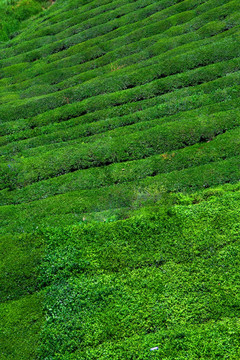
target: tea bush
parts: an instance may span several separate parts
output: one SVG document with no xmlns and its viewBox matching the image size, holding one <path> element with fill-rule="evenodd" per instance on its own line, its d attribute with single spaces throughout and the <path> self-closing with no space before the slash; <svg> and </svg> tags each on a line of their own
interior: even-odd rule
<svg viewBox="0 0 240 360">
<path fill-rule="evenodd" d="M 137 359 L 239 359 L 238 287 L 239 243 L 240 115 L 239 111 L 240 51 L 240 5 L 238 0 L 72 0 L 42 1 L 34 0 L 0 1 L 0 206 L 1 216 L 0 239 L 0 349 L 0 358 L 4 360 Z"/>
</svg>

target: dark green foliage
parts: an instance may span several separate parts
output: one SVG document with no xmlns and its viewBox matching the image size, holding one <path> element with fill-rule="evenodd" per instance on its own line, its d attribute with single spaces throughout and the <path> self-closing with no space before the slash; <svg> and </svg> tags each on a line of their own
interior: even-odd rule
<svg viewBox="0 0 240 360">
<path fill-rule="evenodd" d="M 21 25 L 21 22 L 37 14 L 42 11 L 44 5 L 49 4 L 47 0 L 9 0 L 11 1 L 5 0 L 0 0 L 0 10 L 1 14 L 0 25 L 0 42 L 9 40 L 9 38 L 14 36 L 14 35 Z"/>
<path fill-rule="evenodd" d="M 7 233 L 6 235 L 1 237 L 0 244 L 1 265 L 0 280 L 1 302 L 19 299 L 21 296 L 31 294 L 35 292 L 37 287 L 36 280 L 36 272 L 34 269 L 38 266 L 42 253 L 42 240 L 33 235 L 25 234 L 16 236 Z M 7 254 L 5 251 L 6 247 L 8 250 Z"/>
<path fill-rule="evenodd" d="M 9 301 L 0 304 L 1 317 L 0 318 L 0 337 L 1 359 L 3 360 L 18 359 L 31 360 L 35 358 L 37 349 L 39 345 L 39 333 L 43 324 L 44 314 L 43 315 L 42 304 L 44 299 L 43 294 L 39 293 L 22 297 L 18 300 Z"/>
<path fill-rule="evenodd" d="M 239 260 L 240 98 L 240 0 L 57 0 L 52 7 L 49 1 L 32 0 L 0 1 L 0 209 L 1 213 L 0 264 L 1 319 L 0 324 L 0 358 L 4 360 L 37 359 L 41 360 L 178 359 L 239 359 L 239 299 L 238 276 Z M 160 347 L 155 351 L 149 351 L 154 346 Z"/>
<path fill-rule="evenodd" d="M 19 235 L 4 232 L 0 239 L 0 291 L 1 295 L 0 306 L 1 315 L 0 320 L 0 337 L 1 359 L 5 360 L 12 359 L 23 359 L 30 360 L 35 357 L 37 347 L 39 346 L 39 334 L 44 316 L 42 308 L 43 296 L 40 292 L 36 292 L 39 288 L 37 282 L 37 271 L 43 252 L 43 240 L 39 235 L 27 234 Z"/>
<path fill-rule="evenodd" d="M 111 95 L 114 93 L 118 94 L 118 98 L 123 97 L 122 102 L 129 102 L 143 98 L 159 95 L 173 91 L 173 89 L 196 85 L 198 83 L 206 82 L 215 79 L 220 71 L 223 72 L 223 63 L 220 62 L 240 56 L 240 51 L 237 46 L 239 40 L 228 42 L 227 40 L 215 44 L 204 51 L 182 56 L 174 60 L 174 67 L 171 62 L 167 63 L 165 72 L 163 64 L 147 66 L 142 70 L 131 72 L 127 75 L 108 75 L 104 80 L 96 78 L 96 79 L 81 85 L 81 87 L 75 86 L 67 90 L 63 90 L 56 93 L 45 96 L 41 96 L 27 100 L 16 100 L 14 104 L 1 105 L 2 120 L 8 121 L 18 118 L 27 118 L 43 112 L 49 109 L 53 109 L 66 104 L 78 102 L 87 99 L 87 103 L 92 100 L 97 101 L 96 97 L 101 94 L 110 93 L 110 104 L 117 105 L 120 101 Z M 216 66 L 210 64 L 213 62 L 217 62 Z M 194 67 L 198 67 L 196 70 L 189 70 Z M 123 91 L 130 88 L 130 91 Z M 151 84 L 151 90 L 148 88 Z M 128 94 L 128 99 L 125 98 Z M 94 109 L 99 109 L 99 106 Z M 202 67 L 198 68 L 201 64 Z M 177 73 L 177 75 L 172 74 Z"/>
<path fill-rule="evenodd" d="M 64 184 L 60 190 L 67 193 L 52 197 L 45 193 L 40 201 L 33 201 L 29 203 L 22 203 L 16 206 L 11 205 L 2 207 L 3 220 L 1 232 L 24 231 L 31 232 L 40 226 L 49 226 L 73 224 L 82 220 L 86 214 L 91 213 L 98 215 L 98 212 L 109 210 L 109 213 L 114 212 L 114 209 L 125 208 L 129 210 L 157 203 L 160 207 L 165 196 L 170 193 L 195 191 L 216 186 L 227 182 L 234 183 L 238 182 L 240 173 L 239 164 L 239 156 L 237 156 L 223 161 L 219 161 L 204 165 L 149 177 L 140 181 L 131 182 L 120 184 L 110 185 L 98 189 L 71 191 L 71 185 L 64 189 Z M 31 221 L 29 221 L 29 213 L 31 213 Z M 105 179 L 111 182 L 111 177 Z M 55 194 L 59 191 L 55 187 Z"/>
<path fill-rule="evenodd" d="M 19 203 L 32 201 L 62 193 L 65 193 L 69 191 L 98 188 L 102 186 L 107 186 L 113 184 L 118 184 L 144 178 L 147 176 L 152 176 L 203 164 L 205 164 L 230 157 L 239 156 L 240 140 L 239 128 L 218 136 L 210 141 L 199 145 L 197 144 L 180 150 L 153 156 L 141 160 L 129 161 L 123 163 L 110 165 L 106 167 L 85 169 L 84 171 L 78 171 L 48 180 L 39 182 L 29 186 L 10 192 L 6 191 L 2 191 L 0 195 L 1 204 Z M 196 186 L 193 181 L 192 187 Z"/>
<path fill-rule="evenodd" d="M 31 183 L 77 170 L 91 167 L 107 165 L 111 163 L 137 159 L 185 147 L 200 142 L 205 142 L 209 141 L 218 135 L 224 132 L 240 125 L 239 115 L 236 110 L 230 110 L 207 117 L 203 116 L 192 121 L 186 120 L 182 120 L 179 126 L 179 122 L 168 123 L 153 127 L 152 129 L 143 131 L 135 134 L 125 135 L 125 142 L 124 145 L 120 137 L 114 137 L 107 140 L 100 140 L 93 143 L 77 145 L 76 147 L 70 146 L 59 151 L 55 151 L 54 155 L 50 152 L 37 157 L 23 159 L 17 163 L 8 164 L 4 165 L 9 176 L 9 182 L 12 187 L 18 186 L 20 187 L 25 186 Z M 4 181 L 2 188 L 10 186 L 3 176 Z"/>
<path fill-rule="evenodd" d="M 180 359 L 184 356 L 215 359 L 216 357 L 236 359 L 240 355 L 238 345 L 239 325 L 235 317 L 235 312 L 239 304 L 237 283 L 239 260 L 239 211 L 235 208 L 239 201 L 239 194 L 234 194 L 211 202 L 189 207 L 178 207 L 175 211 L 169 210 L 164 213 L 153 213 L 139 218 L 108 224 L 97 224 L 53 230 L 47 233 L 48 250 L 45 260 L 42 264 L 40 280 L 43 286 L 49 285 L 46 300 L 47 321 L 42 333 L 42 345 L 40 349 L 40 359 L 44 359 L 46 355 L 67 360 L 72 352 L 71 359 L 133 359 L 152 359 L 150 347 L 159 346 L 158 356 L 170 359 Z"/>
</svg>

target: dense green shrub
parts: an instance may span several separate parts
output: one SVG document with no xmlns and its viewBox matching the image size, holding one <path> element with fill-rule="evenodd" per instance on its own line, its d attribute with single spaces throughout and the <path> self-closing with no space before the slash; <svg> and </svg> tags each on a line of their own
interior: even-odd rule
<svg viewBox="0 0 240 360">
<path fill-rule="evenodd" d="M 0 337 L 1 359 L 84 360 L 151 359 L 155 356 L 166 359 L 239 359 L 238 288 L 236 279 L 239 266 L 239 234 L 240 124 L 239 99 L 240 61 L 239 43 L 240 31 L 239 0 L 68 0 L 57 0 L 53 6 L 40 0 L 23 0 L 7 5 L 0 0 L 0 170 L 0 209 L 1 213 L 0 242 Z M 156 352 L 150 351 L 154 346 L 160 347 Z"/>
<path fill-rule="evenodd" d="M 15 231 L 21 232 L 24 228 L 24 231 L 31 232 L 40 226 L 50 226 L 74 224 L 82 220 L 86 214 L 92 213 L 90 217 L 94 218 L 100 211 L 108 211 L 108 217 L 116 209 L 122 208 L 135 209 L 148 205 L 152 205 L 158 202 L 160 207 L 162 204 L 162 199 L 167 193 L 183 191 L 188 192 L 200 190 L 220 185 L 229 182 L 234 184 L 238 182 L 240 173 L 239 166 L 239 155 L 228 159 L 190 168 L 179 170 L 164 174 L 160 174 L 153 177 L 149 177 L 145 179 L 127 183 L 110 185 L 98 189 L 71 191 L 60 195 L 47 198 L 47 193 L 41 200 L 28 203 L 22 203 L 16 206 L 2 206 L 2 212 L 3 218 L 1 232 L 4 233 Z M 31 221 L 29 221 L 29 213 L 31 213 Z"/>
<path fill-rule="evenodd" d="M 110 137 L 107 143 L 105 140 L 99 140 L 92 143 L 88 143 L 56 150 L 53 155 L 51 151 L 38 157 L 31 157 L 24 159 L 19 159 L 17 163 L 7 164 L 5 166 L 7 173 L 11 174 L 12 180 L 17 186 L 24 186 L 30 183 L 56 176 L 79 169 L 83 169 L 95 166 L 103 166 L 111 163 L 137 159 L 185 147 L 196 143 L 210 140 L 217 135 L 240 125 L 238 110 L 231 110 L 214 114 L 210 116 L 201 116 L 190 122 L 187 120 L 182 120 L 179 127 L 179 122 L 168 123 L 161 125 L 157 125 L 151 129 L 125 136 L 125 143 L 123 144 L 121 138 Z M 3 182 L 3 187 L 8 187 L 8 185 Z M 8 167 L 13 170 L 9 171 Z"/>
<path fill-rule="evenodd" d="M 236 309 L 231 300 L 237 305 L 237 287 L 233 280 L 237 275 L 239 243 L 238 238 L 238 226 L 239 212 L 236 208 L 240 194 L 234 194 L 211 202 L 211 208 L 205 203 L 195 206 L 179 208 L 110 224 L 95 224 L 53 229 L 46 233 L 48 248 L 45 259 L 42 265 L 40 279 L 42 286 L 49 285 L 45 305 L 45 309 L 48 319 L 42 332 L 42 344 L 40 348 L 40 358 L 44 359 L 49 353 L 53 358 L 57 354 L 77 359 L 82 358 L 89 359 L 125 358 L 148 359 L 152 358 L 150 348 L 158 345 L 161 356 L 175 359 L 186 355 L 213 358 L 217 355 L 223 357 L 228 353 L 233 359 L 238 351 L 239 326 L 234 319 Z"/>
<path fill-rule="evenodd" d="M 84 109 L 84 104 L 88 105 L 88 111 L 96 110 L 109 105 L 117 105 L 126 102 L 136 101 L 173 91 L 174 89 L 181 88 L 188 86 L 193 86 L 199 83 L 211 81 L 218 77 L 224 73 L 231 72 L 231 65 L 235 68 L 238 63 L 239 58 L 235 58 L 230 64 L 224 61 L 204 66 L 178 74 L 165 77 L 164 76 L 160 66 L 153 67 L 127 75 L 117 76 L 109 76 L 104 82 L 99 79 L 93 80 L 82 85 L 81 87 L 77 86 L 56 93 L 20 101 L 16 101 L 12 104 L 0 105 L 2 120 L 7 121 L 22 118 L 32 117 L 45 111 L 59 107 L 69 103 L 78 103 Z M 238 53 L 239 51 L 234 41 L 225 46 L 230 49 L 234 45 L 234 52 Z M 226 52 L 223 57 L 231 59 L 234 55 Z M 138 76 L 141 85 L 138 85 Z M 100 95 L 101 102 L 97 100 Z M 87 99 L 83 104 L 83 100 Z M 84 110 L 78 114 L 79 116 Z M 220 50 L 221 54 L 224 51 Z"/>
<path fill-rule="evenodd" d="M 100 112 L 91 116 L 84 116 L 78 120 L 79 125 L 73 127 L 72 121 L 63 122 L 59 132 L 56 125 L 41 128 L 37 128 L 22 132 L 15 122 L 13 127 L 14 134 L 1 139 L 2 145 L 6 139 L 9 143 L 12 139 L 13 142 L 1 147 L 0 154 L 5 156 L 5 159 L 12 158 L 16 154 L 25 156 L 32 156 L 36 153 L 41 150 L 41 154 L 45 151 L 66 147 L 70 145 L 92 142 L 107 136 L 117 136 L 126 135 L 134 132 L 140 130 L 148 129 L 161 123 L 179 120 L 182 117 L 190 119 L 199 114 L 199 108 L 201 108 L 201 114 L 209 114 L 238 107 L 239 105 L 239 88 L 235 86 L 231 88 L 226 88 L 222 91 L 219 89 L 210 95 L 201 94 L 183 98 L 177 102 L 176 99 L 172 101 L 154 106 L 126 115 L 100 120 Z M 6 126 L 10 124 L 3 124 L 2 129 L 6 132 Z M 20 142 L 16 141 L 22 138 L 30 138 Z M 154 98 L 154 104 L 158 99 Z M 7 127 L 8 132 L 11 129 Z M 213 101 L 221 101 L 216 103 Z M 28 124 L 30 128 L 32 124 Z M 43 135 L 37 136 L 39 134 Z"/>
<path fill-rule="evenodd" d="M 77 116 L 82 107 L 82 103 L 76 104 L 68 104 L 58 109 L 41 114 L 33 118 L 27 119 L 21 119 L 16 121 L 3 123 L 0 126 L 2 136 L 10 132 L 16 133 L 12 136 L 1 137 L 0 142 L 3 145 L 9 142 L 28 138 L 32 138 L 42 134 L 52 133 L 60 129 L 68 129 L 72 126 L 83 123 L 88 123 L 123 115 L 144 110 L 148 108 L 151 113 L 151 107 L 159 104 L 163 111 L 162 116 L 175 113 L 181 110 L 194 107 L 199 102 L 202 106 L 201 100 L 201 96 L 205 94 L 205 97 L 212 93 L 216 100 L 223 101 L 235 95 L 228 95 L 228 87 L 239 83 L 239 72 L 227 73 L 227 75 L 212 81 L 195 86 L 185 88 L 168 93 L 164 95 L 152 97 L 150 99 L 140 100 L 136 102 L 132 102 L 114 107 L 103 108 L 102 110 L 94 111 L 90 113 L 86 111 L 86 114 L 80 117 Z M 236 62 L 232 62 L 230 67 L 227 67 L 225 71 L 233 71 L 234 67 L 238 66 Z M 233 86 L 232 94 L 238 94 L 237 86 Z M 26 131 L 20 131 L 25 129 L 30 129 Z M 188 103 L 188 96 L 190 96 Z M 50 124 L 46 126 L 43 125 Z"/>
<path fill-rule="evenodd" d="M 81 170 L 48 180 L 39 182 L 15 191 L 0 192 L 0 203 L 3 205 L 20 203 L 33 201 L 71 191 L 98 188 L 115 184 L 132 182 L 149 176 L 153 176 L 200 165 L 215 161 L 232 157 L 239 155 L 239 127 L 237 129 L 227 132 L 206 143 L 194 145 L 180 150 L 158 155 L 152 156 L 145 159 L 130 161 L 118 164 L 113 164 L 106 167 Z M 233 179 L 239 175 L 232 173 Z"/>
<path fill-rule="evenodd" d="M 21 22 L 37 14 L 42 11 L 42 6 L 47 4 L 47 0 L 22 0 L 18 1 L 14 0 L 12 1 L 0 2 L 1 19 L 0 22 L 0 41 L 6 41 L 20 28 Z"/>
<path fill-rule="evenodd" d="M 1 351 L 1 360 L 7 360 L 11 358 L 31 360 L 36 356 L 37 350 L 40 345 L 39 340 L 39 333 L 41 330 L 44 320 L 44 316 L 42 307 L 43 305 L 44 297 L 43 293 L 38 292 L 31 295 L 23 296 L 17 300 L 7 301 L 0 304 L 0 309 L 1 313 L 0 324 L 1 331 L 0 335 Z"/>
<path fill-rule="evenodd" d="M 132 50 L 136 51 L 140 48 L 140 44 L 134 43 L 135 47 L 123 47 L 123 51 L 118 50 L 116 54 L 117 58 L 122 59 L 111 62 L 114 56 L 113 52 L 108 53 L 95 61 L 93 66 L 98 68 L 93 69 L 92 61 L 68 68 L 63 69 L 60 74 L 56 69 L 57 65 L 55 63 L 55 70 L 36 77 L 32 80 L 24 81 L 18 84 L 11 85 L 8 87 L 8 91 L 15 90 L 21 90 L 21 98 L 36 96 L 57 91 L 82 83 L 91 79 L 117 70 L 124 73 L 136 70 L 141 67 L 153 64 L 160 61 L 169 61 L 170 58 L 188 51 L 213 42 L 224 37 L 229 36 L 228 32 L 224 32 L 215 37 L 210 37 L 207 39 L 201 40 L 202 36 L 197 33 L 192 33 L 189 35 L 178 36 L 170 39 L 163 39 L 157 42 L 156 45 L 146 47 L 145 43 L 150 43 L 150 39 L 145 40 L 143 46 L 144 50 L 137 53 L 132 54 Z M 24 71 L 24 76 L 33 77 L 33 69 L 29 72 Z M 13 66 L 9 68 L 14 69 L 18 67 Z M 150 58 L 150 60 L 144 62 L 144 60 Z M 123 57 L 130 52 L 130 55 Z M 234 29 L 234 34 L 236 34 L 236 29 Z M 84 69 L 89 70 L 90 71 L 84 71 Z M 185 41 L 188 44 L 184 45 Z M 162 55 L 159 57 L 159 52 Z M 3 91 L 6 91 L 5 86 Z M 24 92 L 23 90 L 27 88 Z"/>
</svg>

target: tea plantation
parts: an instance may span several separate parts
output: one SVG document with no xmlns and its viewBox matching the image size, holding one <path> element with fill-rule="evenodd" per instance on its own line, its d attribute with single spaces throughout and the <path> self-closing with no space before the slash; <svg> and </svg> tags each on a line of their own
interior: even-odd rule
<svg viewBox="0 0 240 360">
<path fill-rule="evenodd" d="M 62 0 L 53 1 L 27 0 L 14 1 L 0 0 L 0 114 L 0 209 L 1 213 L 0 250 L 0 360 L 152 360 L 240 359 L 240 43 L 240 1 L 236 0 Z"/>
</svg>

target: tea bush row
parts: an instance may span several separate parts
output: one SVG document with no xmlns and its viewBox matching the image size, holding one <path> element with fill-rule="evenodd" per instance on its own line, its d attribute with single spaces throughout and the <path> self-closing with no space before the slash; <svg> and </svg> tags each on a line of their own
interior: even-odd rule
<svg viewBox="0 0 240 360">
<path fill-rule="evenodd" d="M 112 98 L 110 104 L 115 105 L 123 103 L 122 98 L 128 98 L 123 102 L 137 101 L 145 98 L 162 94 L 173 91 L 175 89 L 198 84 L 199 83 L 210 81 L 229 71 L 232 64 L 235 70 L 238 63 L 238 58 L 234 59 L 229 65 L 224 58 L 230 59 L 239 53 L 238 47 L 234 46 L 237 42 L 224 42 L 228 50 L 232 49 L 233 54 L 227 53 L 224 54 L 222 49 L 215 49 L 218 54 L 213 56 L 212 61 L 219 61 L 215 64 L 211 64 L 207 65 L 184 72 L 166 77 L 160 66 L 151 67 L 136 71 L 126 75 L 113 76 L 109 75 L 105 80 L 99 79 L 94 80 L 80 86 L 76 86 L 56 93 L 20 101 L 15 101 L 14 104 L 1 105 L 0 108 L 2 121 L 6 121 L 29 117 L 39 114 L 66 104 L 68 98 L 70 103 L 81 102 L 82 108 L 85 100 L 85 104 L 93 101 L 96 110 L 100 108 L 101 104 L 98 100 L 99 94 L 105 108 L 107 105 L 105 98 Z M 205 63 L 204 51 L 196 60 L 195 66 L 201 62 Z M 187 67 L 185 64 L 185 69 L 191 68 L 191 62 Z M 169 66 L 174 66 L 174 64 L 169 63 Z M 211 52 L 209 47 L 209 53 L 209 57 Z M 180 59 L 184 62 L 184 58 Z M 88 107 L 88 111 L 92 109 Z"/>
<path fill-rule="evenodd" d="M 29 203 L 24 203 L 17 205 L 2 206 L 1 210 L 3 219 L 2 222 L 1 233 L 4 234 L 14 232 L 31 232 L 40 226 L 50 226 L 74 224 L 81 222 L 83 218 L 91 213 L 93 219 L 102 211 L 113 212 L 119 208 L 132 210 L 152 205 L 158 202 L 160 206 L 166 194 L 170 193 L 187 192 L 187 193 L 217 186 L 229 182 L 233 184 L 238 182 L 240 174 L 239 163 L 239 155 L 228 159 L 189 168 L 155 176 L 133 182 L 111 185 L 97 189 L 74 191 L 43 199 Z M 31 213 L 31 221 L 29 221 L 29 213 Z"/>
<path fill-rule="evenodd" d="M 17 163 L 3 164 L 2 169 L 2 173 L 3 179 L 1 188 L 8 187 L 8 183 L 5 184 L 6 176 L 10 176 L 10 182 L 16 183 L 16 186 L 24 186 L 30 183 L 38 181 L 69 172 L 90 167 L 107 165 L 111 163 L 137 159 L 185 147 L 203 141 L 207 141 L 211 139 L 215 136 L 240 125 L 238 110 L 225 111 L 208 116 L 201 116 L 194 119 L 190 122 L 182 119 L 180 127 L 178 122 L 168 123 L 162 125 L 158 125 L 148 130 L 124 136 L 124 144 L 121 138 L 113 138 L 108 141 L 102 140 L 75 146 L 70 146 L 64 149 L 58 151 L 46 153 L 41 156 L 23 159 L 19 159 Z"/>
<path fill-rule="evenodd" d="M 55 132 L 59 129 L 68 129 L 73 126 L 80 124 L 93 122 L 144 110 L 151 107 L 158 105 L 163 108 L 162 116 L 174 114 L 178 111 L 187 110 L 188 106 L 193 107 L 198 103 L 198 99 L 200 100 L 202 95 L 210 94 L 215 92 L 215 97 L 217 101 L 223 101 L 228 99 L 226 87 L 233 86 L 232 93 L 239 93 L 236 86 L 239 82 L 239 72 L 234 70 L 238 68 L 238 61 L 233 60 L 224 70 L 224 67 L 221 68 L 223 77 L 219 76 L 214 80 L 170 92 L 163 95 L 150 96 L 134 102 L 118 104 L 118 106 L 111 106 L 111 104 L 106 104 L 106 108 L 99 106 L 100 102 L 100 97 L 97 104 L 93 102 L 91 104 L 101 108 L 98 110 L 93 107 L 89 109 L 82 109 L 82 103 L 67 104 L 59 108 L 41 114 L 29 119 L 21 119 L 10 122 L 5 122 L 0 125 L 0 130 L 2 135 L 10 133 L 16 133 L 12 136 L 1 137 L 0 143 L 3 145 L 9 142 L 37 136 L 43 134 Z M 131 88 L 126 92 L 129 94 L 133 93 Z M 78 113 L 84 113 L 79 118 Z M 26 129 L 28 131 L 20 131 Z"/>
<path fill-rule="evenodd" d="M 108 143 L 108 140 L 116 137 L 121 138 L 125 137 L 128 135 L 147 130 L 159 125 L 166 123 L 183 121 L 181 119 L 192 121 L 195 117 L 214 114 L 219 112 L 231 110 L 239 107 L 239 93 L 235 87 L 233 94 L 233 99 L 224 101 L 217 103 L 200 107 L 193 110 L 182 111 L 178 110 L 177 114 L 173 115 L 163 116 L 165 110 L 169 110 L 169 106 L 159 106 L 148 109 L 144 111 L 138 112 L 134 115 L 129 115 L 118 118 L 108 119 L 87 125 L 84 124 L 77 127 L 72 127 L 69 133 L 69 139 L 66 132 L 62 132 L 59 139 L 56 132 L 52 133 L 51 136 L 46 136 L 30 139 L 31 148 L 25 147 L 30 142 L 15 142 L 10 145 L 0 148 L 0 154 L 5 156 L 2 160 L 10 160 L 16 159 L 21 156 L 25 157 L 38 156 L 40 152 L 42 157 L 47 152 L 74 146 L 80 146 L 83 144 L 93 143 L 100 140 L 104 140 Z M 34 140 L 38 142 L 37 146 L 34 146 Z M 43 143 L 38 144 L 41 139 L 44 139 Z M 189 110 L 189 104 L 187 104 Z"/>
<path fill-rule="evenodd" d="M 81 84 L 99 76 L 107 76 L 112 72 L 123 73 L 123 74 L 131 72 L 146 66 L 153 65 L 157 62 L 167 62 L 170 58 L 182 53 L 191 51 L 195 48 L 202 46 L 206 46 L 207 44 L 229 36 L 234 33 L 234 36 L 237 36 L 237 29 L 233 28 L 229 34 L 229 31 L 221 33 L 215 38 L 212 33 L 209 36 L 209 40 L 205 39 L 201 40 L 203 36 L 197 34 L 192 36 L 193 40 L 197 38 L 198 41 L 191 41 L 191 36 L 178 36 L 166 41 L 165 39 L 158 41 L 152 46 L 147 47 L 142 43 L 144 50 L 132 55 L 125 57 L 126 52 L 126 48 L 124 48 L 125 55 L 118 51 L 117 57 L 121 59 L 113 62 L 109 59 L 113 59 L 114 54 L 111 52 L 100 58 L 95 61 L 95 67 L 97 62 L 98 63 L 97 69 L 92 69 L 92 65 L 91 62 L 68 68 L 62 69 L 59 79 L 59 74 L 57 70 L 35 77 L 31 80 L 21 82 L 9 86 L 7 92 L 14 90 L 15 93 L 20 91 L 19 96 L 24 98 L 47 94 L 62 90 L 69 87 Z M 6 83 L 3 88 L 5 95 L 4 102 L 11 101 L 11 92 L 8 99 L 6 91 Z M 86 65 L 91 65 L 89 71 L 82 73 Z M 140 44 L 136 44 L 135 48 L 140 49 Z M 188 43 L 184 45 L 186 41 Z"/>
<path fill-rule="evenodd" d="M 14 191 L 1 191 L 0 196 L 0 201 L 1 205 L 15 204 L 33 201 L 72 191 L 100 188 L 101 187 L 116 184 L 132 182 L 150 176 L 172 172 L 173 171 L 186 169 L 221 160 L 239 156 L 239 128 L 237 128 L 218 136 L 207 143 L 198 144 L 175 151 L 153 156 L 143 159 L 112 164 L 105 167 L 95 168 L 80 170 L 47 180 L 36 183 Z"/>
<path fill-rule="evenodd" d="M 58 63 L 58 68 L 63 68 L 67 67 L 91 60 L 93 56 L 97 58 L 100 56 L 100 61 L 102 56 L 108 52 L 104 51 L 104 54 L 98 44 L 93 46 L 92 51 L 90 46 L 88 51 L 88 43 L 84 42 L 84 44 L 77 45 L 76 52 L 74 46 L 71 51 L 75 51 L 78 55 L 71 54 L 67 54 L 67 57 L 65 61 L 63 55 L 65 52 L 61 50 L 61 55 L 58 59 L 54 59 L 54 64 L 42 64 L 42 62 L 38 65 L 37 61 L 35 65 L 31 66 L 31 71 L 27 71 L 27 76 L 25 79 L 33 76 L 37 74 L 46 74 L 47 72 L 56 70 L 56 66 Z M 162 36 L 159 31 L 155 32 L 150 31 L 145 37 L 156 38 L 154 37 L 161 38 L 163 35 L 163 40 L 165 36 L 172 37 L 181 35 L 186 33 L 191 34 L 192 28 L 188 22 L 182 30 L 180 26 L 176 26 L 176 30 L 174 33 L 172 26 L 169 30 L 169 34 L 165 31 Z M 108 48 L 107 51 L 112 51 L 122 46 L 124 51 L 129 52 L 128 47 L 126 41 L 126 35 L 122 35 L 117 43 L 115 39 L 114 39 L 108 44 L 112 43 L 111 48 Z M 21 68 L 22 64 L 17 64 L 4 69 L 0 71 L 5 75 L 3 76 L 11 76 L 12 78 L 13 68 L 16 66 Z M 136 39 L 128 37 L 129 44 L 140 41 L 142 38 L 141 34 L 138 30 L 139 35 Z M 209 20 L 207 17 L 201 21 L 200 20 L 199 26 L 197 26 L 195 30 L 199 29 L 207 23 Z M 212 11 L 212 20 L 217 20 L 220 16 L 217 11 Z M 84 47 L 83 51 L 81 51 L 81 47 Z M 80 56 L 84 56 L 81 61 Z M 98 59 L 96 59 L 96 64 L 98 63 Z M 231 12 L 229 12 L 230 17 L 231 16 Z M 104 40 L 104 41 L 106 45 L 106 40 Z M 215 29 L 216 32 L 216 26 Z"/>
</svg>

